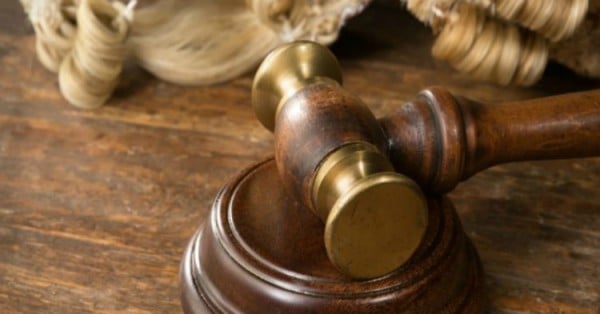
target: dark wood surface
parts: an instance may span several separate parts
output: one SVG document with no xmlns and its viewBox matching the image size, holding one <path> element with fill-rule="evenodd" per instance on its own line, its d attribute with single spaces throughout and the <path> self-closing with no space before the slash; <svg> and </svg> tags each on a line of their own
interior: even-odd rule
<svg viewBox="0 0 600 314">
<path fill-rule="evenodd" d="M 35 58 L 32 31 L 17 1 L 1 1 L 0 6 L 0 313 L 79 313 L 94 312 L 179 313 L 178 267 L 185 245 L 206 215 L 219 187 L 241 169 L 273 152 L 272 136 L 255 120 L 250 104 L 251 75 L 218 86 L 187 88 L 163 83 L 132 67 L 128 67 L 122 87 L 107 105 L 95 111 L 82 111 L 68 105 L 58 91 L 56 76 L 46 71 Z M 481 255 L 492 313 L 598 313 L 600 308 L 600 158 L 520 163 L 494 167 L 477 175 L 451 193 L 465 229 Z M 596 88 L 600 82 L 580 78 L 552 64 L 539 84 L 530 88 L 505 88 L 469 80 L 430 58 L 431 33 L 397 7 L 374 6 L 350 23 L 332 50 L 341 60 L 346 88 L 360 97 L 381 117 L 429 85 L 444 85 L 454 93 L 485 102 L 510 101 Z"/>
</svg>

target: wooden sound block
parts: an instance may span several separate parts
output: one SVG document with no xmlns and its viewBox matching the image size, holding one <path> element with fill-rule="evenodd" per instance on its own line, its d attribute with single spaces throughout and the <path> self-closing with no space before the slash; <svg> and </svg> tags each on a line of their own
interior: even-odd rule
<svg viewBox="0 0 600 314">
<path fill-rule="evenodd" d="M 357 281 L 343 275 L 329 262 L 323 242 L 323 223 L 306 208 L 288 197 L 279 178 L 273 159 L 268 159 L 249 168 L 228 184 L 217 195 L 210 216 L 193 237 L 184 255 L 181 267 L 182 305 L 185 313 L 304 313 L 311 312 L 334 313 L 379 313 L 390 312 L 429 313 L 479 313 L 483 311 L 484 299 L 483 271 L 476 251 L 464 233 L 451 202 L 445 197 L 429 197 L 429 225 L 422 243 L 409 262 L 393 273 L 367 281 Z"/>
</svg>

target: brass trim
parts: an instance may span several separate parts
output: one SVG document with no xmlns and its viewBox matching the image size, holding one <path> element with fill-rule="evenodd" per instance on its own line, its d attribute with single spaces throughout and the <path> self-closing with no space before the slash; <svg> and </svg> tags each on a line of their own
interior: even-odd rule
<svg viewBox="0 0 600 314">
<path fill-rule="evenodd" d="M 323 82 L 330 83 L 342 84 L 342 78 L 341 69 L 336 58 L 326 47 L 313 42 L 301 41 L 281 46 L 273 50 L 262 63 L 256 73 L 252 89 L 252 103 L 256 116 L 263 126 L 271 131 L 274 131 L 276 114 L 288 98 L 307 86 Z"/>
<path fill-rule="evenodd" d="M 366 142 L 356 142 L 345 145 L 328 155 L 318 168 L 312 186 L 313 206 L 316 213 L 326 224 L 325 233 L 325 244 L 330 260 L 343 272 L 355 278 L 372 278 L 384 275 L 398 268 L 407 261 L 418 247 L 427 227 L 428 213 L 426 200 L 417 184 L 409 178 L 394 172 L 392 165 L 376 147 Z"/>
<path fill-rule="evenodd" d="M 390 163 L 379 151 L 374 145 L 366 142 L 353 142 L 338 148 L 327 156 L 326 156 L 317 169 L 314 178 L 312 186 L 313 208 L 318 216 L 324 221 L 326 221 L 330 211 L 337 200 L 353 186 L 359 180 L 373 174 L 386 171 L 394 171 L 393 167 Z"/>
</svg>

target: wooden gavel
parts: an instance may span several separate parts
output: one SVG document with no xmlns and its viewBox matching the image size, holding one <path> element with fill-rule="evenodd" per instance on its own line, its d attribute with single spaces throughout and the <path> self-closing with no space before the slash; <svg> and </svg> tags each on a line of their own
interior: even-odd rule
<svg viewBox="0 0 600 314">
<path fill-rule="evenodd" d="M 525 101 L 489 105 L 454 96 L 439 87 L 426 90 L 417 95 L 416 99 L 401 106 L 397 111 L 378 120 L 363 102 L 343 89 L 341 71 L 336 59 L 327 48 L 311 42 L 297 42 L 275 49 L 261 65 L 255 77 L 252 100 L 256 114 L 261 123 L 275 134 L 275 157 L 279 173 L 287 190 L 325 222 L 325 244 L 329 258 L 341 271 L 355 278 L 373 278 L 387 273 L 404 264 L 418 247 L 427 226 L 428 211 L 426 199 L 419 186 L 428 192 L 441 193 L 450 191 L 461 181 L 486 168 L 500 163 L 530 160 L 600 156 L 600 90 Z"/>
</svg>

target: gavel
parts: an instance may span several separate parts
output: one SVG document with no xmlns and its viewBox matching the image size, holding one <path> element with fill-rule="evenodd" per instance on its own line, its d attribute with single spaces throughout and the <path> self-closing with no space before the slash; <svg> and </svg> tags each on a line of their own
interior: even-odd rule
<svg viewBox="0 0 600 314">
<path fill-rule="evenodd" d="M 600 90 L 522 101 L 497 104 L 484 104 L 456 96 L 441 88 L 427 89 L 389 115 L 378 119 L 360 99 L 342 88 L 342 75 L 337 60 L 327 48 L 311 42 L 296 42 L 278 48 L 271 52 L 258 69 L 253 86 L 252 102 L 258 120 L 275 135 L 275 160 L 282 181 L 289 193 L 311 210 L 325 222 L 324 242 L 329 259 L 342 272 L 354 278 L 365 279 L 385 275 L 407 262 L 418 247 L 427 226 L 428 209 L 425 194 L 449 192 L 460 182 L 493 165 L 515 161 L 600 156 Z"/>
</svg>

